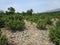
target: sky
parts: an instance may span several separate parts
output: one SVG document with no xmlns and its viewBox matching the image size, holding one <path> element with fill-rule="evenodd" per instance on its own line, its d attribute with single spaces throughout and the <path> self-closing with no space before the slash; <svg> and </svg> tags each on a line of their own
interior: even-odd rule
<svg viewBox="0 0 60 45">
<path fill-rule="evenodd" d="M 6 11 L 8 7 L 14 7 L 16 11 L 16 12 L 20 12 L 30 10 L 28 9 L 33 9 L 34 12 L 44 12 L 48 10 L 59 8 L 60 8 L 60 0 L 0 0 L 0 10 L 2 10 Z"/>
</svg>

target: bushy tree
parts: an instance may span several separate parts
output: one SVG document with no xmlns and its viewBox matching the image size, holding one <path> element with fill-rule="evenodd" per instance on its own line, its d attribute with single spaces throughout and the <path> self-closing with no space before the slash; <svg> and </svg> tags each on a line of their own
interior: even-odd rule
<svg viewBox="0 0 60 45">
<path fill-rule="evenodd" d="M 13 7 L 9 7 L 8 10 L 7 12 L 6 10 L 6 14 L 11 15 L 9 14 L 14 14 L 15 13 L 15 9 Z"/>
<path fill-rule="evenodd" d="M 11 14 L 15 13 L 15 9 L 13 7 L 9 7 L 8 9 Z"/>
<path fill-rule="evenodd" d="M 29 10 L 27 10 L 27 15 L 32 15 L 33 10 L 31 9 Z"/>
<path fill-rule="evenodd" d="M 22 15 L 26 15 L 26 14 L 23 10 Z"/>
<path fill-rule="evenodd" d="M 6 13 L 5 11 L 6 15 L 10 15 L 10 14 L 7 10 Z"/>
</svg>

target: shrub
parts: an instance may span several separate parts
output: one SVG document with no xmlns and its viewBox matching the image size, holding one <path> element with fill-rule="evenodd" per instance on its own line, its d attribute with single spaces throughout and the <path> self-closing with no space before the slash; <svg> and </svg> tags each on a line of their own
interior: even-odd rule
<svg viewBox="0 0 60 45">
<path fill-rule="evenodd" d="M 37 21 L 36 19 L 37 23 L 37 27 L 41 29 L 46 29 L 46 26 L 47 24 L 50 25 L 52 24 L 52 21 L 48 18 L 43 18 L 45 19 L 40 19 Z"/>
<path fill-rule="evenodd" d="M 20 16 L 14 15 L 16 16 L 12 15 L 14 16 L 10 16 L 6 18 L 5 22 L 5 26 L 10 28 L 14 30 L 20 30 L 24 28 L 24 22 L 22 17 Z"/>
<path fill-rule="evenodd" d="M 7 45 L 7 41 L 6 37 L 1 35 L 0 38 L 0 45 Z"/>
<path fill-rule="evenodd" d="M 46 23 L 44 19 L 40 19 L 37 23 L 37 28 L 42 29 L 46 29 Z"/>
<path fill-rule="evenodd" d="M 60 21 L 57 21 L 56 24 L 57 28 L 58 27 L 60 26 Z"/>
<path fill-rule="evenodd" d="M 5 23 L 4 25 L 4 21 L 2 17 L 0 17 L 0 28 L 3 27 L 4 27 Z"/>
<path fill-rule="evenodd" d="M 0 32 L 0 45 L 7 45 L 7 39 L 5 35 L 2 35 Z M 1 28 L 0 31 L 1 33 Z"/>
<path fill-rule="evenodd" d="M 22 15 L 18 15 L 14 14 L 15 15 L 11 15 L 10 14 L 9 19 L 13 20 L 16 19 L 14 20 L 20 19 L 18 20 L 23 20 L 23 16 Z"/>
<path fill-rule="evenodd" d="M 47 24 L 50 25 L 52 25 L 52 22 L 50 18 L 45 19 L 47 20 Z"/>
<path fill-rule="evenodd" d="M 18 30 L 23 29 L 24 25 L 24 22 L 22 21 L 16 20 L 15 20 L 8 22 L 8 23 L 7 27 L 8 25 L 11 29 L 15 30 Z"/>
<path fill-rule="evenodd" d="M 50 28 L 50 30 L 49 35 L 51 40 L 55 43 L 57 44 L 55 45 L 60 45 L 60 21 L 57 21 L 56 23 L 56 27 L 54 28 Z"/>
<path fill-rule="evenodd" d="M 56 45 L 60 45 L 60 27 L 56 27 L 54 28 L 50 28 L 49 37 L 50 35 L 51 42 L 52 40 L 55 44 L 56 42 Z"/>
</svg>

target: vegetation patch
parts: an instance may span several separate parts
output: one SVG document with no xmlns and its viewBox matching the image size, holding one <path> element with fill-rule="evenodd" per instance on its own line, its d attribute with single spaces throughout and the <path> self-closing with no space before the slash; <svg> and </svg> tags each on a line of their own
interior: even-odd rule
<svg viewBox="0 0 60 45">
<path fill-rule="evenodd" d="M 7 45 L 8 44 L 7 39 L 5 35 L 2 35 L 1 30 L 0 28 L 0 45 Z"/>
<path fill-rule="evenodd" d="M 5 20 L 5 27 L 8 27 L 13 30 L 20 30 L 24 28 L 24 24 L 25 24 L 23 19 L 22 16 L 18 15 L 20 16 L 16 15 L 12 15 L 14 16 L 8 16 Z"/>
<path fill-rule="evenodd" d="M 53 42 L 57 44 L 55 45 L 60 45 L 60 22 L 59 20 L 56 24 L 56 27 L 52 28 L 50 28 L 49 36 L 50 36 L 51 41 L 53 41 Z"/>
</svg>

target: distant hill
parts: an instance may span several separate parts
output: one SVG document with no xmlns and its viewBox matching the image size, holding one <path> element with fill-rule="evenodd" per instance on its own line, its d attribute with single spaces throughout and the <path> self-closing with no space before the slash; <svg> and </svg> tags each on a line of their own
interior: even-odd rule
<svg viewBox="0 0 60 45">
<path fill-rule="evenodd" d="M 56 8 L 58 9 L 54 9 L 46 11 L 47 12 L 53 12 L 60 11 L 60 8 Z"/>
</svg>

